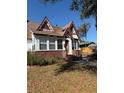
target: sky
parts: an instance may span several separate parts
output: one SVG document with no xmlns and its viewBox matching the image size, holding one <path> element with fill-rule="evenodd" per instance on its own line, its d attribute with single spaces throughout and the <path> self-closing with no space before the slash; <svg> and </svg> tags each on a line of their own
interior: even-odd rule
<svg viewBox="0 0 124 93">
<path fill-rule="evenodd" d="M 91 26 L 87 34 L 87 40 L 90 41 L 97 42 L 97 32 L 95 26 L 95 20 L 91 17 L 88 19 L 82 20 L 81 21 L 80 16 L 79 12 L 74 11 L 76 12 L 70 10 L 69 8 L 72 0 L 65 0 L 67 1 L 63 0 L 63 1 L 52 4 L 47 4 L 47 5 L 42 3 L 42 2 L 39 1 L 41 0 L 27 0 L 27 19 L 33 22 L 37 23 L 41 23 L 41 22 L 46 15 L 50 21 L 51 24 L 54 25 L 63 26 L 67 24 L 68 22 L 73 21 L 76 27 L 76 28 L 80 27 L 81 24 L 85 22 L 87 22 L 91 24 Z"/>
</svg>

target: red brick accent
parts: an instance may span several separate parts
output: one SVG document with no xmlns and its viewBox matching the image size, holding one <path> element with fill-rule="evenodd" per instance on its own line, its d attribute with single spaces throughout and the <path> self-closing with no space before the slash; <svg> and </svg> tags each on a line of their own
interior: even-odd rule
<svg viewBox="0 0 124 93">
<path fill-rule="evenodd" d="M 58 50 L 56 51 L 35 51 L 35 55 L 41 57 L 46 57 L 44 58 L 49 57 L 57 57 L 66 58 L 67 59 L 72 57 L 73 56 L 80 56 L 80 51 L 78 50 L 74 50 L 72 55 L 67 55 L 66 57 L 66 51 L 62 50 Z"/>
<path fill-rule="evenodd" d="M 45 57 L 60 57 L 65 58 L 66 56 L 66 52 L 63 50 L 59 50 L 55 51 L 36 51 L 35 54 L 36 56 Z"/>
<path fill-rule="evenodd" d="M 80 55 L 81 54 L 80 50 L 73 50 L 73 55 Z"/>
</svg>

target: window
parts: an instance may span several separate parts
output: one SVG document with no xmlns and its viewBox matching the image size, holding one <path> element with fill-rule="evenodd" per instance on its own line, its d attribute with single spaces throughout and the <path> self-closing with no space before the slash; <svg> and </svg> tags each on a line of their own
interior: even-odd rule
<svg viewBox="0 0 124 93">
<path fill-rule="evenodd" d="M 32 42 L 32 50 L 35 50 L 35 39 L 33 39 Z"/>
<path fill-rule="evenodd" d="M 32 45 L 32 50 L 35 50 L 35 44 Z"/>
<path fill-rule="evenodd" d="M 72 43 L 72 48 L 73 50 L 78 49 L 78 41 L 77 40 L 73 40 Z"/>
<path fill-rule="evenodd" d="M 62 49 L 62 39 L 58 39 L 57 41 L 58 45 L 58 49 Z"/>
<path fill-rule="evenodd" d="M 76 49 L 79 49 L 79 44 L 77 40 L 76 43 Z"/>
<path fill-rule="evenodd" d="M 40 50 L 46 50 L 47 48 L 47 39 L 46 38 L 42 38 L 40 41 Z"/>
<path fill-rule="evenodd" d="M 51 38 L 49 40 L 49 49 L 51 50 L 55 50 L 55 39 Z"/>
<path fill-rule="evenodd" d="M 75 50 L 76 48 L 76 44 L 75 40 L 72 40 L 72 49 Z"/>
</svg>

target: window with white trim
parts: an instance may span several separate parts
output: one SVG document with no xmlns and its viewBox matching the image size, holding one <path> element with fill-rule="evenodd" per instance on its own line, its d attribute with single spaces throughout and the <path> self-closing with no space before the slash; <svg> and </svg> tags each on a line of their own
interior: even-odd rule
<svg viewBox="0 0 124 93">
<path fill-rule="evenodd" d="M 32 39 L 32 50 L 35 50 L 35 39 Z"/>
<path fill-rule="evenodd" d="M 58 39 L 57 42 L 58 49 L 62 49 L 62 39 Z"/>
<path fill-rule="evenodd" d="M 40 38 L 40 50 L 47 50 L 47 39 L 46 38 L 42 38 L 41 40 Z"/>
<path fill-rule="evenodd" d="M 79 48 L 79 44 L 77 40 L 76 42 L 76 48 L 78 51 Z"/>
<path fill-rule="evenodd" d="M 72 49 L 75 50 L 79 48 L 78 45 L 78 40 L 72 40 Z"/>
<path fill-rule="evenodd" d="M 75 50 L 76 48 L 76 44 L 75 40 L 72 40 L 72 49 Z"/>
<path fill-rule="evenodd" d="M 54 38 L 50 38 L 49 41 L 49 49 L 51 50 L 55 50 L 55 39 Z"/>
<path fill-rule="evenodd" d="M 32 50 L 35 50 L 35 44 L 32 45 Z"/>
</svg>

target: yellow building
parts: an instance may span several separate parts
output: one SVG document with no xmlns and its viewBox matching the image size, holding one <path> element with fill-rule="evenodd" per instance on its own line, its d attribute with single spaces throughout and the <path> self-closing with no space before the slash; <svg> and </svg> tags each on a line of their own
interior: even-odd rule
<svg viewBox="0 0 124 93">
<path fill-rule="evenodd" d="M 93 52 L 93 48 L 89 47 L 82 47 L 81 49 L 81 53 L 85 54 L 86 55 L 91 55 Z"/>
<path fill-rule="evenodd" d="M 82 54 L 87 56 L 93 54 L 96 49 L 96 44 L 92 43 L 93 42 L 89 43 L 90 42 L 86 43 L 84 45 L 84 43 L 80 45 L 81 52 Z"/>
</svg>

